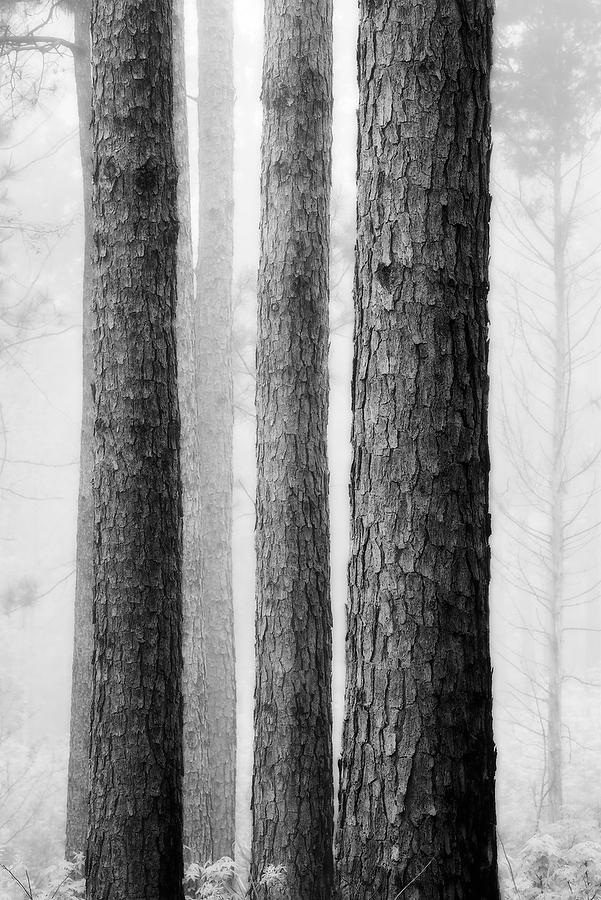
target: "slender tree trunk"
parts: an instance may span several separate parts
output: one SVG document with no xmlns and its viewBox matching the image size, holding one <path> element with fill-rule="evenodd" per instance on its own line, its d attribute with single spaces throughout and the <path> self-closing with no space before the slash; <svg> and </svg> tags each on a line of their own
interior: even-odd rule
<svg viewBox="0 0 601 900">
<path fill-rule="evenodd" d="M 91 86 L 90 34 L 90 0 L 81 0 L 73 6 L 74 24 L 74 69 L 79 125 L 79 139 L 83 184 L 84 249 L 82 339 L 82 379 L 83 383 L 77 533 L 76 578 L 74 613 L 74 637 L 73 658 L 65 856 L 69 859 L 85 850 L 88 821 L 90 716 L 92 689 L 92 649 L 93 547 L 94 519 L 92 494 L 93 440 L 93 421 L 94 413 L 92 393 L 93 369 L 91 338 L 92 238 L 91 205 L 92 193 Z"/>
<path fill-rule="evenodd" d="M 330 0 L 308 0 L 302 5 L 267 0 L 265 11 L 265 47 L 262 96 L 263 102 L 261 249 L 258 289 L 257 399 L 257 580 L 255 740 L 252 806 L 253 824 L 251 875 L 258 898 L 279 896 L 261 881 L 270 865 L 286 867 L 288 896 L 297 900 L 330 900 L 333 886 L 333 785 L 331 735 L 331 620 L 329 578 L 328 466 L 326 445 L 328 380 L 329 215 L 331 172 L 332 9 Z"/>
<path fill-rule="evenodd" d="M 210 783 L 212 859 L 233 855 L 235 835 L 236 701 L 233 603 L 231 574 L 233 401 L 232 396 L 231 348 L 232 313 L 231 304 L 233 253 L 233 41 L 232 0 L 198 0 L 199 82 L 198 86 L 200 219 L 197 279 L 199 328 L 198 380 L 201 421 L 199 440 L 203 463 L 201 477 L 204 630 L 207 685 L 207 717 L 209 725 L 209 774 Z M 197 836 L 191 833 L 190 839 L 197 843 Z"/>
<path fill-rule="evenodd" d="M 179 220 L 177 277 L 178 287 L 177 339 L 178 355 L 178 382 L 181 419 L 181 460 L 183 515 L 183 554 L 182 587 L 183 604 L 184 712 L 184 844 L 186 860 L 201 863 L 212 858 L 211 818 L 209 789 L 208 736 L 206 705 L 206 677 L 203 652 L 202 589 L 202 510 L 201 497 L 203 461 L 200 434 L 198 372 L 198 321 L 194 284 L 192 241 L 185 60 L 184 0 L 174 0 L 173 35 L 174 59 L 174 127 L 176 156 L 178 167 L 178 204 Z"/>
<path fill-rule="evenodd" d="M 177 236 L 177 174 L 173 135 L 171 0 L 124 0 L 116 5 L 106 0 L 92 0 L 92 26 L 94 183 L 94 272 L 95 456 L 93 484 L 95 514 L 93 699 L 92 704 L 90 826 L 86 870 L 89 900 L 120 898 L 152 900 L 183 900 L 182 818 L 181 587 L 181 505 L 175 327 Z"/>
<path fill-rule="evenodd" d="M 492 0 L 425 0 L 418 4 L 404 0 L 362 0 L 358 51 L 359 71 L 358 238 L 356 268 L 351 497 L 352 517 L 346 699 L 337 848 L 340 895 L 344 898 L 393 900 L 403 891 L 407 900 L 498 900 L 488 599 L 489 571 L 487 314 L 490 135 L 489 131 Z"/>
<path fill-rule="evenodd" d="M 561 155 L 558 150 L 554 165 L 553 182 L 554 289 L 555 293 L 554 380 L 553 432 L 551 490 L 552 503 L 551 516 L 551 562 L 549 608 L 549 679 L 547 752 L 548 756 L 548 816 L 553 823 L 560 817 L 563 803 L 561 729 L 562 725 L 562 619 L 565 543 L 564 535 L 565 451 L 565 439 L 568 413 L 566 332 L 567 322 L 565 274 L 565 239 L 563 223 Z"/>
<path fill-rule="evenodd" d="M 601 580 L 600 539 L 599 524 L 601 520 L 601 505 L 599 494 L 592 492 L 599 490 L 595 476 L 591 490 L 592 494 L 589 506 L 589 528 L 594 531 L 594 538 L 591 544 L 592 552 L 590 560 L 591 574 L 590 582 L 592 589 L 587 602 L 583 647 L 583 661 L 582 678 L 590 677 L 590 670 L 599 667 L 601 663 L 601 644 L 600 640 L 601 622 L 600 614 L 601 608 Z"/>
</svg>

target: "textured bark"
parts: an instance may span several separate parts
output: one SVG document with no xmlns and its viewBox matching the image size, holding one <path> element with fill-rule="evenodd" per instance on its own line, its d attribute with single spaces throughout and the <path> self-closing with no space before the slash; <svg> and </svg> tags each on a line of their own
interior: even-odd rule
<svg viewBox="0 0 601 900">
<path fill-rule="evenodd" d="M 95 463 L 94 468 L 95 548 L 93 695 L 92 708 L 90 824 L 86 869 L 88 897 L 95 900 L 113 897 L 152 900 L 183 898 L 182 820 L 181 585 L 181 503 L 179 461 L 179 432 L 175 340 L 177 217 L 176 200 L 177 172 L 174 153 L 170 0 L 93 0 L 92 15 L 94 190 L 93 194 L 94 262 Z"/>
<path fill-rule="evenodd" d="M 498 900 L 488 610 L 489 548 L 487 409 L 487 290 L 489 199 L 489 87 L 492 0 L 362 0 L 358 51 L 359 73 L 358 233 L 355 294 L 356 325 L 353 388 L 352 538 L 347 646 L 347 675 L 337 850 L 340 896 L 394 900 L 402 890 L 404 900 Z"/>
<path fill-rule="evenodd" d="M 92 188 L 90 2 L 81 0 L 73 6 L 74 24 L 74 68 L 79 124 L 79 141 L 83 183 L 84 250 L 82 337 L 82 412 L 77 531 L 76 577 L 74 612 L 74 636 L 73 657 L 65 854 L 68 860 L 85 849 L 88 822 L 90 714 L 92 690 L 92 643 L 93 551 L 94 517 L 92 495 L 93 439 L 93 401 L 91 387 L 93 381 L 91 335 L 92 240 L 91 205 Z"/>
<path fill-rule="evenodd" d="M 199 133 L 199 244 L 197 278 L 199 329 L 198 379 L 200 415 L 199 444 L 203 462 L 201 476 L 204 637 L 207 684 L 207 717 L 209 725 L 209 763 L 212 857 L 233 856 L 235 835 L 236 710 L 234 622 L 231 570 L 233 401 L 232 396 L 231 347 L 232 314 L 231 303 L 233 253 L 233 41 L 232 0 L 198 0 L 199 81 L 198 88 Z"/>
<path fill-rule="evenodd" d="M 329 210 L 331 179 L 331 3 L 327 0 L 288 3 L 283 0 L 268 0 L 265 9 L 265 48 L 262 97 L 263 101 L 261 252 L 258 289 L 257 399 L 257 609 L 256 634 L 255 741 L 252 805 L 253 829 L 251 874 L 258 898 L 277 896 L 260 882 L 267 865 L 286 866 L 289 896 L 297 900 L 330 900 L 333 883 L 332 837 L 333 823 L 331 724 L 331 619 L 329 581 L 328 473 L 326 447 L 328 378 Z"/>
<path fill-rule="evenodd" d="M 206 709 L 206 678 L 203 651 L 202 594 L 202 455 L 198 401 L 199 393 L 197 372 L 198 346 L 197 308 L 194 288 L 186 95 L 184 7 L 183 0 L 174 0 L 173 33 L 174 65 L 174 126 L 176 157 L 178 168 L 178 204 L 179 222 L 177 275 L 178 291 L 177 325 L 178 383 L 181 417 L 181 464 L 183 520 L 183 559 L 182 582 L 183 611 L 184 780 L 183 784 L 185 857 L 187 861 L 202 862 L 213 857 L 208 770 L 208 733 Z"/>
</svg>

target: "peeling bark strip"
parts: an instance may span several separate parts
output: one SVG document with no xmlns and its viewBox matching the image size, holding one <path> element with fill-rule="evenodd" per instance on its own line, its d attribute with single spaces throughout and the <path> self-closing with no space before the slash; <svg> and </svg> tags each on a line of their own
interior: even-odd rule
<svg viewBox="0 0 601 900">
<path fill-rule="evenodd" d="M 355 291 L 356 318 L 353 393 L 352 539 L 347 654 L 347 678 L 337 855 L 342 898 L 392 900 L 405 888 L 405 900 L 498 900 L 494 790 L 495 754 L 492 731 L 488 611 L 489 549 L 487 411 L 487 284 L 489 201 L 489 88 L 492 0 L 362 0 L 358 49 L 359 73 L 358 234 Z"/>
<path fill-rule="evenodd" d="M 199 233 L 197 291 L 199 331 L 198 380 L 200 415 L 199 443 L 202 462 L 201 481 L 203 576 L 203 622 L 206 669 L 210 803 L 211 809 L 211 859 L 234 855 L 235 829 L 236 731 L 236 694 L 231 540 L 232 536 L 232 465 L 233 409 L 231 351 L 232 316 L 234 95 L 233 72 L 233 0 L 197 0 L 199 57 L 198 84 L 199 147 Z"/>
<path fill-rule="evenodd" d="M 267 0 L 265 11 L 265 48 L 262 97 L 263 103 L 261 250 L 258 297 L 257 389 L 257 608 L 256 631 L 255 748 L 253 784 L 253 834 L 251 874 L 258 898 L 272 897 L 270 887 L 259 883 L 268 865 L 286 866 L 289 895 L 296 900 L 330 900 L 333 883 L 332 838 L 333 822 L 331 726 L 331 616 L 329 590 L 329 542 L 328 475 L 326 445 L 328 377 L 329 211 L 331 168 L 332 53 L 331 49 L 331 0 Z"/>
<path fill-rule="evenodd" d="M 181 511 L 175 334 L 177 217 L 176 206 L 177 171 L 174 156 L 172 115 L 171 0 L 93 0 L 92 15 L 94 188 L 93 201 L 95 253 L 94 265 L 95 461 L 94 468 L 95 554 L 93 700 L 92 707 L 90 825 L 86 870 L 89 899 L 104 900 L 110 897 L 151 900 L 183 899 L 181 782 L 182 778 L 181 631 Z"/>
<path fill-rule="evenodd" d="M 84 265 L 82 295 L 82 417 L 80 447 L 80 471 L 78 497 L 76 576 L 74 612 L 74 635 L 66 827 L 65 858 L 69 859 L 85 850 L 88 822 L 89 794 L 89 750 L 90 712 L 92 689 L 92 630 L 94 517 L 92 491 L 94 405 L 91 390 L 93 378 L 91 306 L 93 241 L 92 234 L 92 146 L 91 131 L 90 6 L 89 0 L 82 0 L 73 4 L 74 26 L 74 68 L 79 124 L 79 141 L 83 186 L 84 233 Z"/>
</svg>

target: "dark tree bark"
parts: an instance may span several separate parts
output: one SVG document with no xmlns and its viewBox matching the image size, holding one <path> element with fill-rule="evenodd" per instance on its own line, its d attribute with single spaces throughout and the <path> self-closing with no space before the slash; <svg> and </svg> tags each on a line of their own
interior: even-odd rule
<svg viewBox="0 0 601 900">
<path fill-rule="evenodd" d="M 330 900 L 333 883 L 332 838 L 333 826 L 331 724 L 331 617 L 329 587 L 328 471 L 326 446 L 328 377 L 329 213 L 331 166 L 332 10 L 330 0 L 310 0 L 301 6 L 268 0 L 265 10 L 265 48 L 262 97 L 263 103 L 261 246 L 258 295 L 257 392 L 257 582 L 255 736 L 252 812 L 253 832 L 251 874 L 258 898 L 273 896 L 261 880 L 269 864 L 286 866 L 289 897 Z"/>
<path fill-rule="evenodd" d="M 171 0 L 92 0 L 92 36 L 94 183 L 93 201 L 94 269 L 95 457 L 93 483 L 95 516 L 93 701 L 92 706 L 90 825 L 86 870 L 88 896 L 93 900 L 120 897 L 160 900 L 183 898 L 182 820 L 181 585 L 181 504 L 175 334 L 177 222 L 177 174 L 173 136 Z"/>
<path fill-rule="evenodd" d="M 92 497 L 93 429 L 94 412 L 91 386 L 93 379 L 91 335 L 92 241 L 91 206 L 92 186 L 90 16 L 91 8 L 89 0 L 81 0 L 73 5 L 74 27 L 74 71 L 79 122 L 79 140 L 83 185 L 84 260 L 82 300 L 82 380 L 83 384 L 77 531 L 76 578 L 74 613 L 74 636 L 73 657 L 65 855 L 69 859 L 85 850 L 88 821 L 89 797 L 89 765 L 90 715 L 92 688 L 92 643 L 93 553 L 94 518 Z"/>
<path fill-rule="evenodd" d="M 489 546 L 487 408 L 487 327 L 489 187 L 489 77 L 491 62 L 492 0 L 420 0 L 362 0 L 358 49 L 359 71 L 358 232 L 355 293 L 356 322 L 353 391 L 352 539 L 347 647 L 347 680 L 337 848 L 340 894 L 343 898 L 393 900 L 405 889 L 406 900 L 498 900 L 488 608 Z"/>
<path fill-rule="evenodd" d="M 203 533 L 202 528 L 202 456 L 199 408 L 198 363 L 198 319 L 195 293 L 191 225 L 190 181 L 186 95 L 184 5 L 182 0 L 174 0 L 173 34 L 174 62 L 174 127 L 176 156 L 178 168 L 178 203 L 179 221 L 177 274 L 178 294 L 177 326 L 178 382 L 181 417 L 181 456 L 183 523 L 183 564 L 182 577 L 183 615 L 184 774 L 183 791 L 184 815 L 184 845 L 186 861 L 201 863 L 213 857 L 211 830 L 208 749 L 209 736 L 206 707 L 206 675 L 203 651 L 202 578 Z"/>
<path fill-rule="evenodd" d="M 233 601 L 231 572 L 233 399 L 231 362 L 233 235 L 233 21 L 232 0 L 198 0 L 199 81 L 198 86 L 199 138 L 199 180 L 200 202 L 197 283 L 199 324 L 198 377 L 200 416 L 199 444 L 202 461 L 201 482 L 203 581 L 203 626 L 207 684 L 207 705 L 212 852 L 209 857 L 233 856 L 235 836 L 236 702 Z M 201 823 L 195 822 L 188 839 L 196 845 L 203 846 L 199 830 Z"/>
</svg>

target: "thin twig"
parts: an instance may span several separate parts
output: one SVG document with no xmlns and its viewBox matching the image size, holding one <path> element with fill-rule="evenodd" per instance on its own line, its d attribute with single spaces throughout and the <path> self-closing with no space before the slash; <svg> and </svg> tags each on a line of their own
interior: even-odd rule
<svg viewBox="0 0 601 900">
<path fill-rule="evenodd" d="M 506 861 L 508 866 L 514 888 L 518 898 L 522 898 L 516 882 L 512 866 L 510 860 L 508 856 L 502 839 L 499 833 L 497 832 L 498 839 L 500 844 Z"/>
<path fill-rule="evenodd" d="M 418 880 L 434 861 L 434 856 L 423 868 L 396 896 L 393 900 L 398 900 L 407 889 L 414 883 Z"/>
</svg>

